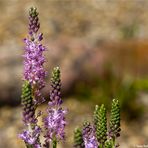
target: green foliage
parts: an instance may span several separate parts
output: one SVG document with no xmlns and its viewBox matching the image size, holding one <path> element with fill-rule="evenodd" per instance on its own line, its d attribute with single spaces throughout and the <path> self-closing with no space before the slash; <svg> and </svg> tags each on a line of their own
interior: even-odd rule
<svg viewBox="0 0 148 148">
<path fill-rule="evenodd" d="M 74 132 L 74 147 L 77 148 L 84 148 L 84 144 L 82 134 L 82 130 L 80 128 L 76 128 Z"/>
<path fill-rule="evenodd" d="M 140 117 L 144 110 L 142 104 L 137 103 L 138 96 L 138 92 L 141 91 L 147 91 L 148 85 L 148 81 L 144 79 L 145 80 L 140 80 L 126 79 L 119 75 L 116 75 L 113 71 L 112 69 L 107 67 L 103 75 L 97 75 L 89 78 L 89 80 L 87 77 L 87 80 L 82 80 L 77 83 L 74 88 L 74 94 L 76 94 L 76 97 L 80 99 L 82 101 L 90 101 L 94 103 L 95 104 L 104 104 L 108 110 L 110 108 L 109 104 L 111 103 L 111 99 L 109 98 L 119 98 L 120 103 L 120 107 L 123 113 L 125 113 L 127 119 L 135 119 L 139 117 Z"/>
<path fill-rule="evenodd" d="M 96 130 L 96 135 L 99 142 L 99 143 L 104 144 L 105 140 L 106 142 L 107 136 L 107 123 L 106 110 L 104 106 L 104 105 L 103 103 L 99 109 L 98 105 L 96 105 L 94 115 L 94 123 Z"/>
<path fill-rule="evenodd" d="M 125 24 L 121 27 L 120 32 L 121 30 L 122 38 L 125 39 L 131 39 L 135 37 L 137 33 L 139 28 L 138 29 L 139 25 L 138 27 L 139 24 L 136 22 L 131 23 L 133 24 L 126 24 L 125 26 Z"/>
<path fill-rule="evenodd" d="M 148 78 L 143 78 L 145 79 L 139 79 L 135 81 L 135 87 L 137 90 L 141 90 L 147 92 L 148 92 Z"/>
</svg>

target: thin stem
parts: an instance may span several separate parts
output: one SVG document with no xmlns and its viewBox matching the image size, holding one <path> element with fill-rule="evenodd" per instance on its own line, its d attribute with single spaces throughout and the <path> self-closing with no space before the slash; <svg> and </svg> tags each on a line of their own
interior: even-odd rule
<svg viewBox="0 0 148 148">
<path fill-rule="evenodd" d="M 26 144 L 26 148 L 33 148 L 33 145 L 31 145 L 27 143 Z"/>
<path fill-rule="evenodd" d="M 102 144 L 101 143 L 98 147 L 98 148 L 102 148 Z"/>
<path fill-rule="evenodd" d="M 113 137 L 113 145 L 115 148 L 115 137 Z"/>
<path fill-rule="evenodd" d="M 56 148 L 57 146 L 57 141 L 55 140 L 53 140 L 52 145 L 53 143 L 53 148 Z"/>
</svg>

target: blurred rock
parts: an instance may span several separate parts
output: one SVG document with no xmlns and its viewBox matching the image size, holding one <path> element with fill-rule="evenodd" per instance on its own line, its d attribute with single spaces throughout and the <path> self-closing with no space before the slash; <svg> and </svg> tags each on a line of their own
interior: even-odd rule
<svg viewBox="0 0 148 148">
<path fill-rule="evenodd" d="M 1 93 L 0 100 L 0 105 L 2 105 L 2 103 L 6 103 L 14 105 L 21 101 L 19 95 L 20 97 L 21 82 L 22 68 L 21 51 L 22 53 L 20 46 L 19 46 L 12 40 L 2 45 L 1 45 L 0 64 L 0 95 Z"/>
<path fill-rule="evenodd" d="M 104 64 L 110 62 L 117 73 L 127 72 L 128 70 L 133 73 L 145 75 L 147 74 L 147 50 L 148 26 L 147 18 L 148 12 L 147 8 L 148 2 L 144 0 L 131 2 L 127 0 L 122 0 L 118 2 L 112 1 L 103 1 L 95 0 L 91 2 L 87 0 L 71 1 L 70 0 L 64 1 L 52 1 L 44 0 L 44 3 L 40 1 L 30 1 L 28 0 L 21 2 L 17 0 L 6 0 L 8 1 L 0 0 L 0 10 L 2 15 L 0 15 L 0 52 L 1 50 L 0 59 L 0 94 L 1 92 L 0 101 L 0 106 L 2 103 L 17 104 L 20 100 L 20 96 L 22 73 L 23 66 L 22 65 L 22 55 L 24 46 L 22 40 L 27 35 L 27 25 L 28 21 L 27 19 L 28 9 L 32 6 L 36 6 L 38 9 L 40 14 L 41 30 L 44 34 L 44 43 L 48 48 L 46 53 L 47 60 L 46 67 L 48 71 L 48 80 L 50 75 L 51 71 L 54 66 L 61 66 L 62 76 L 63 90 L 66 94 L 70 90 L 72 90 L 74 84 L 81 79 L 86 79 L 89 77 L 93 77 L 93 74 L 99 75 L 103 70 Z M 48 94 L 49 90 L 49 84 L 45 89 L 45 93 Z M 142 38 L 146 41 L 141 42 Z"/>
</svg>

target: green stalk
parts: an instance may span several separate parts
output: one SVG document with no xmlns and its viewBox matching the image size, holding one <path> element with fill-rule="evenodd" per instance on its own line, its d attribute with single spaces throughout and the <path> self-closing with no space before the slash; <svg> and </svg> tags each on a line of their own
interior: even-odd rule
<svg viewBox="0 0 148 148">
<path fill-rule="evenodd" d="M 33 145 L 28 145 L 30 144 L 26 143 L 26 148 L 33 148 Z"/>
<path fill-rule="evenodd" d="M 57 146 L 57 142 L 55 138 L 52 142 L 53 148 L 56 148 Z"/>
<path fill-rule="evenodd" d="M 115 146 L 115 138 L 114 136 L 112 140 L 113 146 L 114 148 Z"/>
</svg>

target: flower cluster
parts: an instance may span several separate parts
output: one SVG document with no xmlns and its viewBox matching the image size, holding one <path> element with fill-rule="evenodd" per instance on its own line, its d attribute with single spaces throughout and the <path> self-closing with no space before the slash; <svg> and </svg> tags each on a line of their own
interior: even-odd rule
<svg viewBox="0 0 148 148">
<path fill-rule="evenodd" d="M 26 45 L 24 57 L 25 58 L 24 65 L 25 66 L 24 69 L 24 74 L 25 80 L 28 80 L 31 84 L 36 86 L 40 88 L 41 89 L 44 85 L 45 71 L 43 67 L 44 61 L 45 63 L 45 57 L 44 59 L 43 52 L 45 51 L 45 47 L 41 44 L 30 40 L 28 39 L 23 40 L 25 41 Z"/>
</svg>

